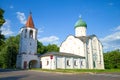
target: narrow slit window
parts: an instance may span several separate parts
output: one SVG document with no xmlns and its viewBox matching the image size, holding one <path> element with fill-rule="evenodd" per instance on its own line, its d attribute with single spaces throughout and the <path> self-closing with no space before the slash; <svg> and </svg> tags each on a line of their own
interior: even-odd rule
<svg viewBox="0 0 120 80">
<path fill-rule="evenodd" d="M 27 35 L 27 29 L 25 29 L 25 36 L 24 36 L 26 39 Z"/>
</svg>

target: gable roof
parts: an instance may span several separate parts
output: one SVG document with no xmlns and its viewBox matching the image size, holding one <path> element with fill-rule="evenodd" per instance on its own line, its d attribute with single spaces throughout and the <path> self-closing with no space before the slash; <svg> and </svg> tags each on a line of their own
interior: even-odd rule
<svg viewBox="0 0 120 80">
<path fill-rule="evenodd" d="M 46 53 L 40 56 L 40 57 L 51 56 L 49 55 L 60 56 L 70 57 L 81 58 L 85 58 L 85 57 L 73 54 L 69 53 L 59 52 L 50 52 Z"/>
<path fill-rule="evenodd" d="M 89 41 L 87 40 L 94 38 L 92 37 L 96 37 L 96 35 L 92 34 L 94 35 L 86 36 L 75 37 L 77 36 L 74 37 L 77 38 L 81 40 L 82 42 L 86 43 L 86 41 Z"/>
</svg>

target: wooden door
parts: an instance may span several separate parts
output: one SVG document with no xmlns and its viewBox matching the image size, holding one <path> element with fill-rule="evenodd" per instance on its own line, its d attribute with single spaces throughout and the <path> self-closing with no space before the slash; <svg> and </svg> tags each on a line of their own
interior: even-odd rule
<svg viewBox="0 0 120 80">
<path fill-rule="evenodd" d="M 24 61 L 24 69 L 27 69 L 27 61 Z"/>
</svg>

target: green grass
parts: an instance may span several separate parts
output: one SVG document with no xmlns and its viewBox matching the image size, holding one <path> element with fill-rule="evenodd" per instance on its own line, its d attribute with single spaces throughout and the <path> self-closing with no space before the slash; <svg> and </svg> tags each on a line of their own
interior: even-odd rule
<svg viewBox="0 0 120 80">
<path fill-rule="evenodd" d="M 44 69 L 37 68 L 35 69 L 30 69 L 32 70 L 41 71 L 52 72 L 56 72 L 69 73 L 90 73 L 88 72 L 95 73 L 107 73 L 120 72 L 120 69 L 107 69 L 103 70 L 102 68 L 102 70 L 98 69 L 55 69 L 57 70 Z"/>
</svg>

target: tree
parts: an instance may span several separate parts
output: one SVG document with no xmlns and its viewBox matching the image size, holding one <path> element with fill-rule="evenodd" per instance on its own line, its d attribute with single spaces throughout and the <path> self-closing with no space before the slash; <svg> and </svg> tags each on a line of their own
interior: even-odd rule
<svg viewBox="0 0 120 80">
<path fill-rule="evenodd" d="M 4 43 L 5 38 L 4 35 L 1 34 L 2 33 L 1 28 L 2 26 L 5 22 L 5 20 L 3 16 L 4 12 L 4 10 L 0 8 L 0 51 L 1 51 L 1 47 Z"/>
<path fill-rule="evenodd" d="M 40 54 L 44 54 L 46 52 L 45 47 L 41 42 L 37 41 L 37 53 Z"/>
<path fill-rule="evenodd" d="M 5 21 L 4 16 L 3 18 L 4 10 L 0 8 L 0 29 L 1 27 Z"/>
<path fill-rule="evenodd" d="M 59 51 L 59 47 L 57 45 L 53 44 L 49 44 L 46 46 L 44 46 L 41 42 L 37 41 L 37 53 L 39 54 L 43 54 L 47 52 L 58 52 Z"/>
<path fill-rule="evenodd" d="M 120 50 L 118 50 L 120 49 L 116 50 L 110 52 L 104 53 L 104 61 L 105 67 L 106 69 L 119 68 L 120 70 Z"/>
<path fill-rule="evenodd" d="M 59 47 L 57 45 L 53 44 L 48 44 L 47 48 L 47 52 L 58 52 L 59 51 Z"/>
<path fill-rule="evenodd" d="M 19 42 L 20 36 L 18 35 L 14 37 L 13 36 L 8 38 L 7 40 L 6 38 L 5 45 L 2 49 L 0 53 L 0 67 L 3 68 L 15 68 L 16 63 L 16 59 L 18 52 L 19 46 Z"/>
</svg>

